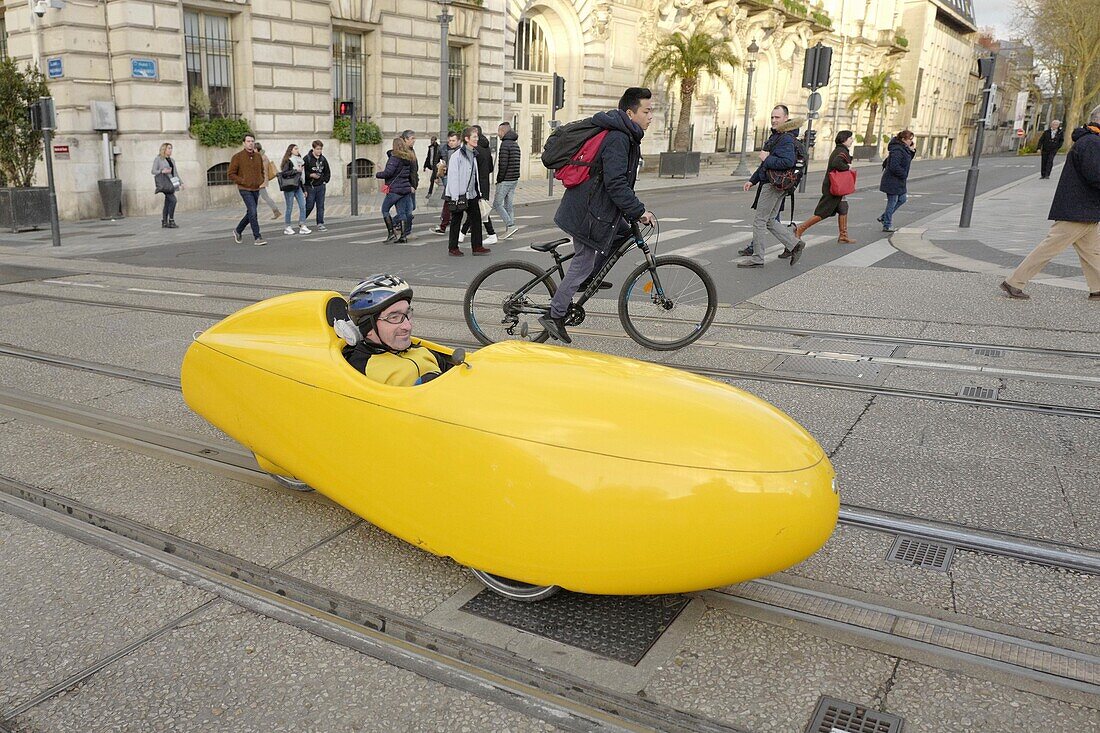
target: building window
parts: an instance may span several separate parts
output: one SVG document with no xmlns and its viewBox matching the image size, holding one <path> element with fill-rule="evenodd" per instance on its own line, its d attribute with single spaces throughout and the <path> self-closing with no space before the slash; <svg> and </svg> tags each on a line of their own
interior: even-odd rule
<svg viewBox="0 0 1100 733">
<path fill-rule="evenodd" d="M 357 158 L 355 161 L 355 178 L 373 178 L 375 169 L 373 161 L 363 158 Z M 348 163 L 345 167 L 345 178 L 351 179 L 352 174 L 352 164 Z"/>
<path fill-rule="evenodd" d="M 515 70 L 549 73 L 549 52 L 544 33 L 541 27 L 528 19 L 523 19 L 518 25 L 515 41 L 514 54 Z"/>
<path fill-rule="evenodd" d="M 232 182 L 228 179 L 228 173 L 229 163 L 225 162 L 213 166 L 207 170 L 207 186 L 218 186 L 231 185 Z"/>
<path fill-rule="evenodd" d="M 7 38 L 6 17 L 0 13 L 0 58 L 8 58 Z"/>
<path fill-rule="evenodd" d="M 226 117 L 235 115 L 233 95 L 233 50 L 228 17 L 185 10 L 184 17 L 185 51 L 189 102 L 192 116 Z"/>
<path fill-rule="evenodd" d="M 466 108 L 465 91 L 466 69 L 464 48 L 459 46 L 449 46 L 449 81 L 448 88 L 449 92 L 450 116 L 451 121 L 466 120 Z"/>
<path fill-rule="evenodd" d="M 333 30 L 333 79 L 334 113 L 339 102 L 349 100 L 354 101 L 356 118 L 364 121 L 367 116 L 364 105 L 365 95 L 365 82 L 364 71 L 366 67 L 367 55 L 364 51 L 364 34 Z"/>
<path fill-rule="evenodd" d="M 531 155 L 537 155 L 541 154 L 543 146 L 543 132 L 544 116 L 539 114 L 531 115 L 531 140 L 532 144 Z"/>
</svg>

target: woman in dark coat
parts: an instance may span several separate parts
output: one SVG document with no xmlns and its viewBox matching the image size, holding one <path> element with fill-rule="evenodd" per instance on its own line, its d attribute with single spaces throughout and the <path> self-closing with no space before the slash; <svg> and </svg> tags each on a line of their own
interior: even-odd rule
<svg viewBox="0 0 1100 733">
<path fill-rule="evenodd" d="M 801 239 L 804 232 L 817 223 L 834 215 L 838 215 L 839 243 L 856 243 L 848 238 L 847 227 L 848 203 L 843 197 L 831 194 L 831 183 L 828 171 L 849 171 L 852 160 L 850 150 L 855 135 L 850 131 L 845 130 L 837 134 L 835 138 L 836 146 L 830 156 L 822 186 L 822 195 L 814 211 L 814 215 L 797 227 L 795 231 L 797 237 Z"/>
<path fill-rule="evenodd" d="M 887 195 L 887 203 L 884 213 L 878 219 L 883 225 L 882 232 L 891 233 L 896 231 L 892 224 L 892 215 L 907 201 L 907 189 L 906 184 L 912 160 L 915 155 L 915 136 L 912 131 L 903 130 L 888 143 L 888 157 L 883 163 L 883 172 L 880 184 L 880 190 Z"/>
<path fill-rule="evenodd" d="M 411 179 L 417 164 L 415 155 L 403 137 L 396 137 L 393 142 L 393 147 L 384 170 L 376 173 L 376 177 L 384 180 L 389 189 L 382 203 L 382 214 L 388 233 L 385 243 L 403 243 L 407 241 L 407 232 L 411 228 L 412 208 L 412 194 L 414 190 Z M 395 206 L 397 211 L 395 219 L 390 217 L 390 211 Z"/>
</svg>

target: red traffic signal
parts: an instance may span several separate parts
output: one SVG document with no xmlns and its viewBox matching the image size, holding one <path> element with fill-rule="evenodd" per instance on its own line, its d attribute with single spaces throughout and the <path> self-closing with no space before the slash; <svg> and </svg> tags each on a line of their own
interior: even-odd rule
<svg viewBox="0 0 1100 733">
<path fill-rule="evenodd" d="M 350 117 L 354 116 L 354 101 L 340 101 L 338 104 L 338 116 L 346 117 Z"/>
</svg>

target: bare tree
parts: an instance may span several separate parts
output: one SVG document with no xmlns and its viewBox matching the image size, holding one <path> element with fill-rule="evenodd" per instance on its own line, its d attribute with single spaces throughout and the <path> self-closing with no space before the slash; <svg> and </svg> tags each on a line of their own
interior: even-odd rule
<svg viewBox="0 0 1100 733">
<path fill-rule="evenodd" d="M 1040 58 L 1063 88 L 1063 94 L 1068 98 L 1065 111 L 1065 127 L 1072 130 L 1082 122 L 1086 111 L 1100 93 L 1100 75 L 1096 72 L 1100 63 L 1100 0 L 1016 0 L 1019 25 L 1027 31 L 1028 37 Z"/>
</svg>

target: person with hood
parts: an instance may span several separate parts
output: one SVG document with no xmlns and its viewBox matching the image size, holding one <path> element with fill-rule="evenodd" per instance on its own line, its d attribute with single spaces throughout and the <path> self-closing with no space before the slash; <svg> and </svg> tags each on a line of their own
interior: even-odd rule
<svg viewBox="0 0 1100 733">
<path fill-rule="evenodd" d="M 797 166 L 798 150 L 795 142 L 802 119 L 790 119 L 788 106 L 780 104 L 774 107 L 771 114 L 772 131 L 759 154 L 760 164 L 742 188 L 747 192 L 755 185 L 760 184 L 754 206 L 756 210 L 753 225 L 753 249 L 749 259 L 740 262 L 736 265 L 743 268 L 762 267 L 765 263 L 764 256 L 767 249 L 767 236 L 769 232 L 783 245 L 784 251 L 780 256 L 790 259 L 790 264 L 795 265 L 805 247 L 804 242 L 778 221 L 778 213 L 788 193 L 775 187 L 768 176 L 768 171 L 789 171 Z"/>
<path fill-rule="evenodd" d="M 472 125 L 478 132 L 477 163 L 481 206 L 480 215 L 484 230 L 483 245 L 496 244 L 498 240 L 490 216 L 492 208 L 489 202 L 489 197 L 491 174 L 494 169 L 492 154 L 488 139 L 484 134 L 480 125 Z M 467 218 L 458 241 L 463 242 L 471 227 L 473 220 L 472 215 Z"/>
<path fill-rule="evenodd" d="M 887 234 L 897 231 L 893 226 L 892 216 L 907 200 L 907 179 L 909 175 L 911 163 L 915 155 L 915 134 L 909 130 L 902 130 L 888 143 L 888 158 L 882 163 L 883 171 L 880 183 L 880 191 L 887 195 L 887 203 L 884 213 L 876 220 L 882 223 L 882 231 Z"/>
<path fill-rule="evenodd" d="M 1043 132 L 1038 142 L 1038 147 L 1041 153 L 1041 179 L 1049 179 L 1053 167 L 1054 159 L 1064 140 L 1064 132 L 1061 128 L 1061 122 L 1053 119 L 1049 124 L 1048 129 Z"/>
<path fill-rule="evenodd" d="M 415 154 L 410 150 L 406 141 L 402 136 L 393 139 L 393 147 L 384 170 L 376 173 L 376 178 L 383 179 L 388 189 L 382 203 L 381 210 L 388 233 L 386 243 L 406 243 L 410 226 L 412 185 L 411 180 L 417 164 Z M 396 217 L 391 219 L 390 210 L 396 206 Z"/>
<path fill-rule="evenodd" d="M 829 158 L 822 186 L 822 194 L 812 217 L 796 227 L 795 236 L 800 239 L 806 231 L 815 224 L 834 215 L 838 215 L 839 243 L 857 243 L 848 238 L 847 224 L 848 212 L 848 203 L 844 197 L 832 194 L 829 172 L 836 171 L 849 171 L 851 166 L 851 147 L 854 141 L 853 131 L 844 130 L 837 134 L 835 138 L 836 146 Z"/>
<path fill-rule="evenodd" d="M 1100 302 L 1100 105 L 1091 110 L 1088 124 L 1073 131 L 1071 137 L 1073 144 L 1067 155 L 1048 216 L 1053 222 L 1047 236 L 999 287 L 1010 297 L 1016 299 L 1029 299 L 1022 288 L 1056 256 L 1072 244 L 1076 249 L 1089 290 L 1088 300 Z"/>
<path fill-rule="evenodd" d="M 459 234 L 464 217 L 470 219 L 472 251 L 474 255 L 490 255 L 490 250 L 483 246 L 482 229 L 479 203 L 481 202 L 480 180 L 478 168 L 479 144 L 479 135 L 476 127 L 467 127 L 462 134 L 464 144 L 450 155 L 447 171 L 447 178 L 444 190 L 444 203 L 451 211 L 448 242 L 448 255 L 453 256 L 464 256 L 459 247 Z"/>
<path fill-rule="evenodd" d="M 566 190 L 555 215 L 555 224 L 572 237 L 575 254 L 552 300 L 550 313 L 538 319 L 552 337 L 565 343 L 572 343 L 564 322 L 575 293 L 607 260 L 625 240 L 632 236 L 631 225 L 636 222 L 652 224 L 654 216 L 637 197 L 634 190 L 641 156 L 640 143 L 653 118 L 652 92 L 647 88 L 631 87 L 624 92 L 616 109 L 595 114 L 592 121 L 607 132 L 594 161 L 593 173 L 585 182 Z"/>
<path fill-rule="evenodd" d="M 500 142 L 497 164 L 496 191 L 493 206 L 500 214 L 507 229 L 502 238 L 509 239 L 519 230 L 515 227 L 514 209 L 514 194 L 521 174 L 521 152 L 518 142 L 518 135 L 508 122 L 502 122 L 498 127 L 498 135 Z"/>
</svg>

